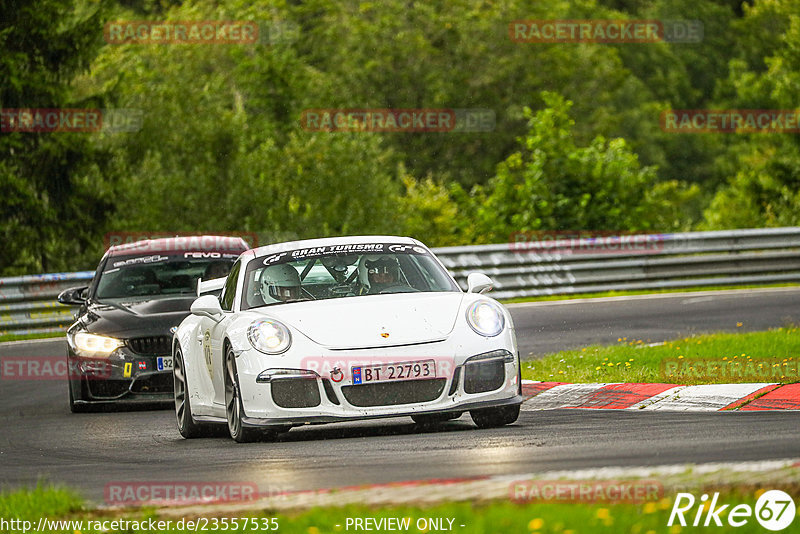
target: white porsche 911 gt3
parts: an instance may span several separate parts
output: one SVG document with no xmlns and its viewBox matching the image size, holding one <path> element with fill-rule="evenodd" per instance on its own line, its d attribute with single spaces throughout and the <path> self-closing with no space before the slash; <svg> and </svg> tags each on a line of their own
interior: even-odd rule
<svg viewBox="0 0 800 534">
<path fill-rule="evenodd" d="M 463 292 L 431 251 L 416 239 L 389 236 L 364 236 L 308 240 L 271 245 L 243 252 L 226 278 L 201 282 L 189 316 L 178 326 L 173 339 L 175 401 L 178 429 L 185 439 L 207 435 L 226 422 L 232 438 L 239 442 L 260 440 L 299 425 L 409 415 L 421 426 L 456 418 L 468 411 L 478 427 L 499 426 L 516 422 L 522 400 L 519 358 L 511 316 L 503 306 L 481 293 L 491 289 L 491 279 L 477 272 L 468 276 L 468 292 Z"/>
</svg>

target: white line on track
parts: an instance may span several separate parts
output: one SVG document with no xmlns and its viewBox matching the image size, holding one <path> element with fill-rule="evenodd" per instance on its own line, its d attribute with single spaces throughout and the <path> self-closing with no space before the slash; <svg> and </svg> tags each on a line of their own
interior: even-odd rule
<svg viewBox="0 0 800 534">
<path fill-rule="evenodd" d="M 227 514 L 249 510 L 280 509 L 302 509 L 317 506 L 342 506 L 348 504 L 357 504 L 369 506 L 432 503 L 448 501 L 484 501 L 496 499 L 512 499 L 517 485 L 536 480 L 551 481 L 564 479 L 569 481 L 655 479 L 668 491 L 688 485 L 719 484 L 720 477 L 730 484 L 756 482 L 766 485 L 777 482 L 798 481 L 800 459 L 781 459 L 744 462 L 724 462 L 700 464 L 669 464 L 657 466 L 608 467 L 572 470 L 562 470 L 523 474 L 498 475 L 475 479 L 459 479 L 447 481 L 411 481 L 400 484 L 376 484 L 353 488 L 294 492 L 250 501 L 159 508 L 159 515 L 178 517 L 212 514 Z"/>
<path fill-rule="evenodd" d="M 771 384 L 772 383 L 748 383 L 746 384 L 712 384 L 688 386 L 680 388 L 674 388 L 667 391 L 668 395 L 662 393 L 663 397 L 654 401 L 652 398 L 642 402 L 644 410 L 693 411 L 717 411 Z M 631 409 L 639 408 L 635 404 Z"/>
</svg>

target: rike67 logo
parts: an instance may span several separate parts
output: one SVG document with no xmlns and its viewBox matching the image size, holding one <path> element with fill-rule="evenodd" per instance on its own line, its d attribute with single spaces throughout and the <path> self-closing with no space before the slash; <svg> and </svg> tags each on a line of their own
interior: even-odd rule
<svg viewBox="0 0 800 534">
<path fill-rule="evenodd" d="M 669 517 L 667 526 L 679 525 L 684 527 L 688 525 L 696 527 L 723 526 L 725 522 L 732 527 L 742 527 L 751 522 L 754 518 L 762 527 L 771 531 L 780 531 L 786 529 L 794 520 L 796 513 L 796 506 L 791 496 L 780 490 L 770 490 L 763 493 L 758 499 L 754 507 L 747 504 L 732 505 L 719 503 L 719 493 L 714 493 L 710 501 L 708 494 L 703 494 L 698 501 L 691 493 L 678 493 Z"/>
</svg>

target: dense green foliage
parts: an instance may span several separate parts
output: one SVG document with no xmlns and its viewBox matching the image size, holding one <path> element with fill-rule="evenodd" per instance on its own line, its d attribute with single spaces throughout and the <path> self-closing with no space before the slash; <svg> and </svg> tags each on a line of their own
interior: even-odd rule
<svg viewBox="0 0 800 534">
<path fill-rule="evenodd" d="M 256 232 L 262 241 L 361 233 L 410 234 L 432 245 L 504 242 L 512 232 L 549 229 L 662 231 L 793 225 L 800 219 L 800 141 L 795 133 L 669 133 L 660 127 L 660 113 L 669 109 L 793 109 L 800 89 L 800 0 L 672 0 L 547 2 L 451 0 L 444 2 L 325 0 L 288 1 L 276 0 L 10 0 L 0 6 L 0 108 L 117 108 L 142 110 L 142 128 L 137 132 L 53 133 L 4 132 L 0 138 L 0 275 L 91 268 L 102 252 L 107 232 Z M 704 24 L 703 40 L 692 43 L 518 43 L 509 38 L 509 22 L 523 19 L 698 19 Z M 301 112 L 314 108 L 477 108 L 493 110 L 496 121 L 492 132 L 310 132 L 301 128 Z M 102 38 L 107 21 L 184 21 L 221 20 L 259 21 L 262 36 L 258 44 L 110 44 Z"/>
<path fill-rule="evenodd" d="M 0 493 L 0 511 L 6 521 L 23 526 L 25 520 L 35 526 L 43 516 L 49 524 L 64 527 L 53 532 L 75 531 L 84 534 L 149 534 L 161 522 L 159 532 L 166 534 L 184 534 L 198 531 L 253 533 L 264 532 L 271 525 L 277 525 L 276 531 L 293 534 L 315 534 L 348 530 L 348 521 L 354 518 L 371 518 L 369 525 L 376 532 L 404 531 L 417 532 L 434 532 L 449 529 L 469 534 L 481 534 L 501 532 L 532 532 L 544 534 L 567 534 L 577 532 L 661 532 L 669 521 L 674 499 L 665 491 L 647 492 L 648 488 L 679 488 L 697 495 L 713 490 L 720 502 L 737 502 L 754 508 L 764 486 L 791 492 L 798 468 L 772 468 L 760 474 L 758 482 L 750 484 L 742 482 L 740 473 L 724 466 L 700 473 L 690 464 L 683 469 L 660 476 L 655 487 L 652 480 L 644 479 L 639 482 L 597 478 L 595 486 L 586 480 L 565 480 L 560 489 L 553 481 L 530 475 L 508 483 L 508 493 L 486 495 L 475 502 L 468 500 L 468 491 L 443 491 L 435 480 L 418 488 L 430 499 L 422 504 L 378 504 L 354 502 L 360 496 L 349 490 L 343 492 L 340 504 L 288 506 L 295 502 L 290 494 L 285 502 L 279 497 L 274 499 L 276 508 L 252 511 L 228 511 L 225 515 L 177 518 L 172 510 L 151 508 L 116 510 L 93 509 L 70 491 L 58 488 L 40 487 Z M 722 526 L 714 528 L 715 533 L 763 532 L 763 528 L 752 518 L 743 519 L 750 524 L 734 527 L 727 522 L 728 505 L 718 507 Z M 567 499 L 578 491 L 577 484 L 591 491 L 589 499 Z M 686 521 L 691 525 L 692 511 L 686 513 Z M 351 521 L 349 530 L 362 529 L 361 522 L 356 528 Z M 634 497 L 618 498 L 620 491 Z M 391 488 L 383 491 L 394 496 Z"/>
<path fill-rule="evenodd" d="M 766 331 L 705 334 L 653 344 L 648 340 L 620 337 L 615 345 L 603 346 L 595 345 L 579 349 L 547 354 L 525 364 L 522 371 L 524 378 L 543 381 L 558 381 L 572 383 L 643 383 L 712 384 L 751 383 L 765 382 L 794 383 L 800 381 L 800 372 L 794 359 L 800 346 L 797 327 L 787 327 Z"/>
</svg>

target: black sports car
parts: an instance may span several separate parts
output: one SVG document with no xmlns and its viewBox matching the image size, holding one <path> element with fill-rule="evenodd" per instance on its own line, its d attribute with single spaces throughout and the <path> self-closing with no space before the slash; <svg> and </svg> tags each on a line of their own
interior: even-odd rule
<svg viewBox="0 0 800 534">
<path fill-rule="evenodd" d="M 191 236 L 149 240 L 112 247 L 105 253 L 89 286 L 64 290 L 57 299 L 63 304 L 79 305 L 76 322 L 67 329 L 69 381 L 69 404 L 72 412 L 89 411 L 99 406 L 114 403 L 148 403 L 172 400 L 173 383 L 171 349 L 172 330 L 189 314 L 190 306 L 197 296 L 198 279 L 209 280 L 226 276 L 236 258 L 249 247 L 242 238 L 215 236 Z"/>
</svg>

